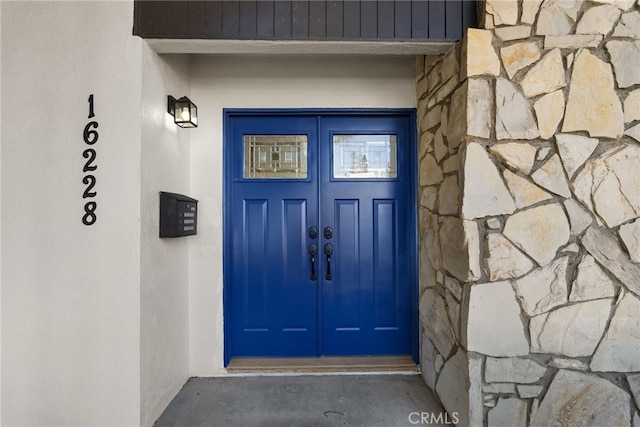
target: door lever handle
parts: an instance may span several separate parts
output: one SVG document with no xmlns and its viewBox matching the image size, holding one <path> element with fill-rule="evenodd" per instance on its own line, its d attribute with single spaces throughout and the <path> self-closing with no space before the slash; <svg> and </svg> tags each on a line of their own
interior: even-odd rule
<svg viewBox="0 0 640 427">
<path fill-rule="evenodd" d="M 315 256 L 317 253 L 317 246 L 315 243 L 309 245 L 309 254 L 311 258 L 311 275 L 310 279 L 314 282 L 317 278 L 315 266 Z"/>
<path fill-rule="evenodd" d="M 327 263 L 326 280 L 330 281 L 331 279 L 332 281 L 331 266 L 331 256 L 333 252 L 333 248 L 332 244 L 328 243 L 324 245 L 324 252 L 327 258 Z"/>
</svg>

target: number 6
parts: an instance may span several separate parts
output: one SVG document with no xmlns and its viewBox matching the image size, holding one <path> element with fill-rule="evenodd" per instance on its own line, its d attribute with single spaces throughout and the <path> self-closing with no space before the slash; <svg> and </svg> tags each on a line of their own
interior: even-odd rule
<svg viewBox="0 0 640 427">
<path fill-rule="evenodd" d="M 91 121 L 85 126 L 83 135 L 84 139 L 84 142 L 89 145 L 93 145 L 94 144 L 98 141 L 99 135 L 97 131 L 95 130 L 90 129 L 92 128 L 96 128 L 98 127 L 98 123 L 94 121 Z"/>
</svg>

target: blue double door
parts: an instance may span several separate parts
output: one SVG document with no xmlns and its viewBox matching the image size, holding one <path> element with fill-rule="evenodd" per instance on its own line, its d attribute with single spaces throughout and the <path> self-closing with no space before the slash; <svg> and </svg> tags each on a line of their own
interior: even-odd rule
<svg viewBox="0 0 640 427">
<path fill-rule="evenodd" d="M 226 218 L 225 275 L 225 350 L 227 364 L 231 357 L 299 357 L 373 355 L 410 355 L 415 341 L 416 310 L 414 278 L 415 260 L 415 239 L 412 155 L 414 115 L 412 111 L 355 113 L 247 111 L 233 110 L 225 113 Z"/>
</svg>

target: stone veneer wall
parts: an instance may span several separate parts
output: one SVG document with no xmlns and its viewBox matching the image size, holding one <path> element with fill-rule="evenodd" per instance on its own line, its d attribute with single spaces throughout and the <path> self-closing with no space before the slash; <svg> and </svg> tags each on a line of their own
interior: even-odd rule
<svg viewBox="0 0 640 427">
<path fill-rule="evenodd" d="M 421 361 L 423 376 L 450 413 L 458 412 L 459 425 L 532 426 L 561 425 L 614 425 L 640 427 L 640 8 L 636 0 L 497 0 L 485 2 L 485 29 L 469 29 L 466 38 L 445 56 L 418 59 L 416 88 L 419 101 L 420 157 L 420 277 Z"/>
<path fill-rule="evenodd" d="M 421 354 L 420 359 L 423 376 L 428 386 L 434 390 L 449 412 L 464 425 L 468 424 L 469 396 L 468 357 L 463 345 L 461 308 L 463 301 L 463 283 L 480 278 L 479 264 L 469 267 L 470 261 L 478 263 L 479 251 L 469 256 L 465 239 L 468 234 L 478 235 L 476 222 L 462 220 L 460 216 L 459 173 L 460 158 L 458 154 L 465 135 L 466 117 L 464 110 L 469 85 L 460 69 L 461 46 L 457 46 L 441 58 L 423 57 L 417 59 L 417 79 L 419 130 L 419 221 Z"/>
</svg>

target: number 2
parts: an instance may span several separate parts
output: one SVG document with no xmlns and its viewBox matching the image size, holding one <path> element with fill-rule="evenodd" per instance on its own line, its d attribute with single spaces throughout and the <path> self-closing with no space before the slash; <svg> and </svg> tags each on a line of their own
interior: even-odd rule
<svg viewBox="0 0 640 427">
<path fill-rule="evenodd" d="M 95 185 L 96 183 L 96 178 L 92 175 L 86 175 L 82 180 L 83 183 L 88 185 L 83 194 L 83 198 L 87 198 L 94 197 L 98 194 L 97 193 L 91 191 Z"/>
<path fill-rule="evenodd" d="M 95 171 L 97 169 L 97 165 L 92 165 L 92 162 L 94 162 L 96 158 L 96 151 L 93 149 L 87 149 L 83 151 L 83 157 L 87 159 L 88 159 L 83 168 L 83 172 L 91 171 Z"/>
</svg>

